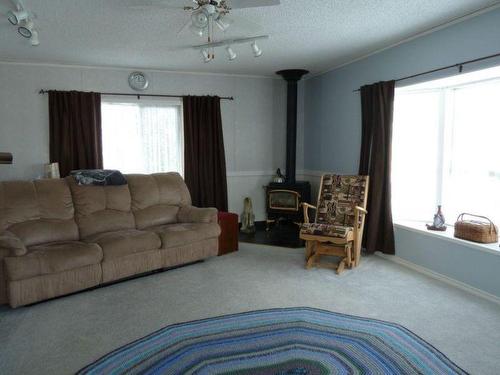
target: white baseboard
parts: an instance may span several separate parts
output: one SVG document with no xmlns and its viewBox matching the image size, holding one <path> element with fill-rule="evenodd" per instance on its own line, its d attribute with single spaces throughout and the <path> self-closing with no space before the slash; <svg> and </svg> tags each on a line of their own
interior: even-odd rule
<svg viewBox="0 0 500 375">
<path fill-rule="evenodd" d="M 401 265 L 423 274 L 432 278 L 446 283 L 449 285 L 453 286 L 494 303 L 500 305 L 500 297 L 489 293 L 482 290 L 474 287 L 462 282 L 449 277 L 436 272 L 406 260 L 400 257 L 391 255 L 387 255 L 380 252 L 375 252 L 376 255 L 385 259 Z"/>
</svg>

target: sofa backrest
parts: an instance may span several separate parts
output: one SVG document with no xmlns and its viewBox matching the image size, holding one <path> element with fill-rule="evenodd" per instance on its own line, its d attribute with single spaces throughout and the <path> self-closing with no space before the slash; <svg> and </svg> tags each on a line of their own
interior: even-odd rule
<svg viewBox="0 0 500 375">
<path fill-rule="evenodd" d="M 138 229 L 177 222 L 177 214 L 180 206 L 191 205 L 191 199 L 189 191 L 183 179 L 178 173 L 171 172 L 169 173 L 161 173 L 148 175 L 132 174 L 126 176 L 128 182 L 132 200 L 132 210 L 135 217 L 136 225 Z"/>
<path fill-rule="evenodd" d="M 74 208 L 70 189 L 64 179 L 48 179 L 44 180 L 26 181 L 12 181 L 0 182 L 0 231 L 9 230 L 19 237 L 27 247 L 39 244 L 60 241 L 67 241 L 78 240 L 79 236 L 78 228 L 74 219 Z"/>
<path fill-rule="evenodd" d="M 71 190 L 75 211 L 75 217 L 80 233 L 80 237 L 83 239 L 98 233 L 128 229 L 135 229 L 134 217 L 131 210 L 131 197 L 128 185 L 112 186 L 102 186 L 78 185 L 73 177 L 69 176 L 66 179 Z"/>
</svg>

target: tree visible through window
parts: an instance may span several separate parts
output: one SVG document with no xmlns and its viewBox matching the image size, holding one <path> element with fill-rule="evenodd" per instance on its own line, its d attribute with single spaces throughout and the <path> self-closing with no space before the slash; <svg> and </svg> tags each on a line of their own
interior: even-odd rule
<svg viewBox="0 0 500 375">
<path fill-rule="evenodd" d="M 152 173 L 174 171 L 183 174 L 183 139 L 182 106 L 181 101 L 149 100 L 142 99 L 138 100 L 125 101 L 121 98 L 115 99 L 102 100 L 102 108 L 103 161 L 105 169 L 117 169 L 125 173 Z"/>
<path fill-rule="evenodd" d="M 442 205 L 448 224 L 453 224 L 459 213 L 464 212 L 486 216 L 500 225 L 500 67 L 401 88 L 396 90 L 394 119 L 392 183 L 393 191 L 393 212 L 396 220 L 411 220 L 430 221 L 438 203 Z"/>
</svg>

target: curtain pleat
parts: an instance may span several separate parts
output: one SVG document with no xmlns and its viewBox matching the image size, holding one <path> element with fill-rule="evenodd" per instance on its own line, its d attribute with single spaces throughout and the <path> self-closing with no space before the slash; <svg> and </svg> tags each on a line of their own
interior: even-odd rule
<svg viewBox="0 0 500 375">
<path fill-rule="evenodd" d="M 50 163 L 58 162 L 61 177 L 67 176 L 72 170 L 83 169 L 103 169 L 101 117 L 101 97 L 99 93 L 70 91 L 49 91 L 49 113 Z"/>
<path fill-rule="evenodd" d="M 185 181 L 191 193 L 193 204 L 200 207 L 215 207 L 221 211 L 228 211 L 226 165 L 220 105 L 220 98 L 208 96 L 185 96 L 183 100 L 184 122 L 184 161 L 185 165 L 184 172 Z"/>
<path fill-rule="evenodd" d="M 368 212 L 365 224 L 363 245 L 368 252 L 381 251 L 388 254 L 395 254 L 395 248 L 391 201 L 391 171 L 392 133 L 395 81 L 387 81 L 361 87 L 362 121 L 362 133 L 359 174 L 370 176 L 367 208 Z"/>
</svg>

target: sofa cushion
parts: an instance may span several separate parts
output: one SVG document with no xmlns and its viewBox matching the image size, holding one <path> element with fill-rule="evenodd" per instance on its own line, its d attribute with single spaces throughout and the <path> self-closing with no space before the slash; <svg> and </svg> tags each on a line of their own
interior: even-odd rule
<svg viewBox="0 0 500 375">
<path fill-rule="evenodd" d="M 130 229 L 135 229 L 135 223 L 131 208 L 131 199 L 128 185 L 112 186 L 100 186 L 78 185 L 73 177 L 67 177 L 73 198 L 75 209 L 75 216 L 80 232 L 80 236 L 85 239 L 96 234 L 100 233 Z"/>
<path fill-rule="evenodd" d="M 129 230 L 125 230 L 102 233 L 89 237 L 84 241 L 97 243 L 102 248 L 104 259 L 104 261 L 136 253 L 157 249 L 161 248 L 161 240 L 154 232 L 131 229 Z"/>
<path fill-rule="evenodd" d="M 6 257 L 4 260 L 8 280 L 12 281 L 26 279 L 33 277 L 61 272 L 79 268 L 90 265 L 99 264 L 102 260 L 103 256 L 101 248 L 95 244 L 73 241 L 66 241 L 29 247 L 27 255 L 16 257 Z"/>
<path fill-rule="evenodd" d="M 181 176 L 176 172 L 147 175 L 132 174 L 126 176 L 127 178 L 132 199 L 132 210 L 134 214 L 137 228 L 142 229 L 153 226 L 172 223 L 176 223 L 179 206 L 190 205 L 191 201 L 189 192 Z"/>
<path fill-rule="evenodd" d="M 77 241 L 79 237 L 78 229 L 74 217 L 74 210 L 72 198 L 67 182 L 63 179 L 46 179 L 48 180 L 24 181 L 14 181 L 0 182 L 0 231 L 7 230 L 13 233 L 22 241 L 25 246 L 32 246 L 45 243 L 65 241 Z"/>
<path fill-rule="evenodd" d="M 27 254 L 27 249 L 23 242 L 15 235 L 11 232 L 7 231 L 2 231 L 4 232 L 0 232 L 0 248 L 2 248 L 9 251 L 9 256 L 21 256 Z"/>
<path fill-rule="evenodd" d="M 192 243 L 211 238 L 217 238 L 220 234 L 220 226 L 216 223 L 184 223 L 180 224 L 170 224 L 147 228 L 148 231 L 153 231 L 159 235 L 161 239 L 163 249 L 179 246 L 183 246 Z"/>
</svg>

